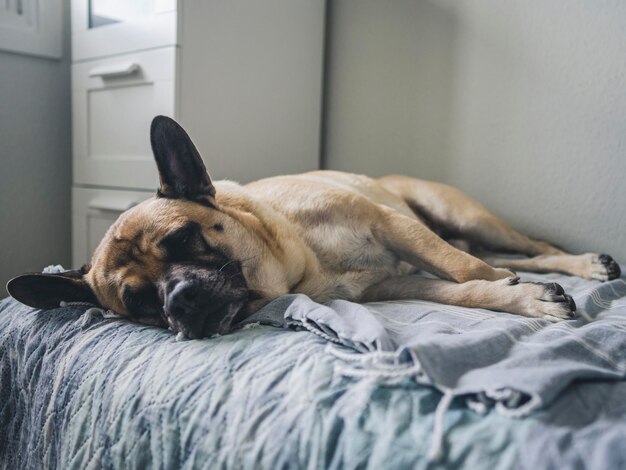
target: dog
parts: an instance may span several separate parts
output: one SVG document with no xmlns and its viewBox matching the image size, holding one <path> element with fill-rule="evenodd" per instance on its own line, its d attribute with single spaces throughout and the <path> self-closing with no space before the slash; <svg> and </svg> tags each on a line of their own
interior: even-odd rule
<svg viewBox="0 0 626 470">
<path fill-rule="evenodd" d="M 78 270 L 57 274 L 28 274 L 12 279 L 6 288 L 15 299 L 34 308 L 56 308 L 62 300 L 95 303 L 139 323 L 168 327 L 193 339 L 230 331 L 236 324 L 278 296 L 300 292 L 319 302 L 341 299 L 363 302 L 397 299 L 421 299 L 453 305 L 482 308 L 556 321 L 575 317 L 576 304 L 558 283 L 523 283 L 512 271 L 558 272 L 604 282 L 620 276 L 620 266 L 608 255 L 587 254 L 571 255 L 546 242 L 535 240 L 519 233 L 468 196 L 448 185 L 402 176 L 375 178 L 334 171 L 321 171 L 263 179 L 243 186 L 229 181 L 212 182 L 197 149 L 183 128 L 170 118 L 158 115 L 151 124 L 150 139 L 161 182 L 156 195 L 120 215 L 96 249 L 90 264 Z M 525 257 L 502 256 L 496 253 L 517 253 Z M 420 270 L 438 277 L 419 275 Z"/>
</svg>

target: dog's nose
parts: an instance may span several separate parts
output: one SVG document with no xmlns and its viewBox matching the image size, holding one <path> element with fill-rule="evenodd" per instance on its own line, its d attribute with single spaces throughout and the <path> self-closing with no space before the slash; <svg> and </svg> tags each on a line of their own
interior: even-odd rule
<svg viewBox="0 0 626 470">
<path fill-rule="evenodd" d="M 175 317 L 181 319 L 188 317 L 194 312 L 197 307 L 197 302 L 200 290 L 200 288 L 197 283 L 190 281 L 182 281 L 177 283 L 167 297 L 167 301 L 166 308 L 168 312 Z"/>
<path fill-rule="evenodd" d="M 164 312 L 170 327 L 173 331 L 180 332 L 191 338 L 197 338 L 209 336 L 221 329 L 229 329 L 235 316 L 246 303 L 248 296 L 246 287 L 232 285 L 224 273 L 220 272 L 205 272 L 201 279 L 193 277 L 182 280 L 172 279 L 165 284 L 166 292 Z"/>
</svg>

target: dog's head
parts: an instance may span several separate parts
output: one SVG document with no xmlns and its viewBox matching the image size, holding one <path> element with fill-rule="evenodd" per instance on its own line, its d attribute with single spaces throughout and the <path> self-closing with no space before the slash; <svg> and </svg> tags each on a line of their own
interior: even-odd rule
<svg viewBox="0 0 626 470">
<path fill-rule="evenodd" d="M 160 116 L 153 119 L 150 138 L 160 177 L 160 185 L 157 195 L 123 213 L 107 233 L 94 253 L 91 263 L 80 270 L 57 274 L 27 274 L 11 280 L 7 286 L 9 293 L 24 304 L 38 308 L 55 308 L 62 301 L 84 301 L 98 304 L 140 323 L 165 326 L 195 338 L 227 331 L 243 312 L 249 301 L 254 300 L 245 278 L 243 266 L 253 255 L 249 231 L 240 222 L 232 208 L 217 203 L 215 190 L 198 151 L 185 131 L 172 119 Z"/>
</svg>

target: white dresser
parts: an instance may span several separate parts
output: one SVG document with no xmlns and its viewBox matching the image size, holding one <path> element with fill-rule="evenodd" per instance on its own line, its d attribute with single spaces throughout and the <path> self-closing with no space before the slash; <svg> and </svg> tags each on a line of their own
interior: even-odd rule
<svg viewBox="0 0 626 470">
<path fill-rule="evenodd" d="M 325 0 L 72 0 L 73 228 L 73 264 L 76 268 L 86 262 L 106 230 L 122 211 L 155 194 L 158 178 L 149 143 L 149 125 L 157 113 L 174 117 L 187 129 L 202 154 L 212 178 L 245 182 L 272 175 L 308 171 L 319 167 L 324 39 Z"/>
</svg>

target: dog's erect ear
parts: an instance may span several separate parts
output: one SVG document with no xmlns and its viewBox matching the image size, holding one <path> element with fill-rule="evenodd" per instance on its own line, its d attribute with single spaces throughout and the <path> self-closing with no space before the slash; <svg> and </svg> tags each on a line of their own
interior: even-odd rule
<svg viewBox="0 0 626 470">
<path fill-rule="evenodd" d="M 78 301 L 83 302 L 98 303 L 96 298 L 88 284 L 84 280 L 82 271 L 68 271 L 60 274 L 43 274 L 37 273 L 21 275 L 9 281 L 6 287 L 10 295 L 21 303 L 31 307 L 42 309 L 56 308 L 60 306 L 61 301 L 72 302 Z"/>
<path fill-rule="evenodd" d="M 214 205 L 215 189 L 212 184 L 201 157 L 195 146 L 188 135 L 182 127 L 172 119 L 164 116 L 157 116 L 152 120 L 150 135 L 153 153 L 158 167 L 160 178 L 160 186 L 158 196 L 177 199 L 186 199 L 207 204 Z"/>
</svg>

